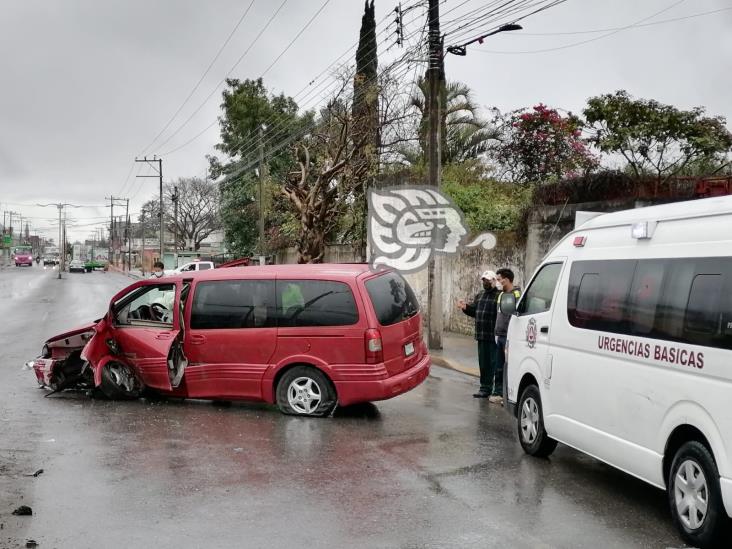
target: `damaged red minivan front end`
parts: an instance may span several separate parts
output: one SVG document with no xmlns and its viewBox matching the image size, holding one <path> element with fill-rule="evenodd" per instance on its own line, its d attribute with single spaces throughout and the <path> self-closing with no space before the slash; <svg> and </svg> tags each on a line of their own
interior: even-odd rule
<svg viewBox="0 0 732 549">
<path fill-rule="evenodd" d="M 95 327 L 100 321 L 89 324 L 55 336 L 45 342 L 40 356 L 26 365 L 33 369 L 39 384 L 52 390 L 61 390 L 73 384 L 82 384 L 84 360 L 80 357 L 82 351 L 95 334 Z"/>
<path fill-rule="evenodd" d="M 174 391 L 181 378 L 186 363 L 179 336 L 179 312 L 175 306 L 180 295 L 178 282 L 171 280 L 164 284 L 143 281 L 133 284 L 113 297 L 106 315 L 95 322 L 55 336 L 47 340 L 39 357 L 27 363 L 27 367 L 34 370 L 38 384 L 53 391 L 72 389 L 96 391 L 110 398 L 135 398 L 147 387 L 168 392 Z M 121 326 L 118 317 L 121 310 L 126 315 Z"/>
</svg>

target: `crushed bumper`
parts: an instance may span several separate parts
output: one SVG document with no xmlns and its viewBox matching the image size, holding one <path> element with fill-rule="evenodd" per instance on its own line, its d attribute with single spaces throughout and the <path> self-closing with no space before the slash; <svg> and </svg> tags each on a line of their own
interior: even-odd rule
<svg viewBox="0 0 732 549">
<path fill-rule="evenodd" d="M 384 400 L 397 396 L 413 389 L 423 382 L 429 374 L 431 362 L 431 357 L 427 353 L 417 364 L 408 370 L 383 380 L 363 381 L 335 381 L 339 404 L 343 406 L 357 403 Z"/>
<path fill-rule="evenodd" d="M 36 376 L 37 381 L 40 386 L 49 387 L 51 382 L 51 375 L 55 366 L 58 361 L 51 359 L 37 358 L 26 363 L 24 368 L 33 370 Z"/>
</svg>

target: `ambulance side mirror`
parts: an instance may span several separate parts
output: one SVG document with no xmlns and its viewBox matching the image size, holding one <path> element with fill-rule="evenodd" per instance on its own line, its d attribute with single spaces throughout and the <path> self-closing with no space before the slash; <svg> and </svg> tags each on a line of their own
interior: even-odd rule
<svg viewBox="0 0 732 549">
<path fill-rule="evenodd" d="M 506 292 L 502 294 L 500 300 L 499 305 L 499 309 L 502 314 L 510 315 L 514 315 L 516 312 L 516 299 L 513 293 Z"/>
</svg>

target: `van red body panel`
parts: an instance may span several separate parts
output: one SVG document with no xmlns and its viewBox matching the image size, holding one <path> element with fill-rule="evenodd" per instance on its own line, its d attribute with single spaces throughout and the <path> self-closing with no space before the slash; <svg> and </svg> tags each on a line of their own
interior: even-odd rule
<svg viewBox="0 0 732 549">
<path fill-rule="evenodd" d="M 389 326 L 379 324 L 364 282 L 389 271 L 371 272 L 366 265 L 287 265 L 209 270 L 137 282 L 114 296 L 106 316 L 98 322 L 48 339 L 49 347 L 57 346 L 72 337 L 73 344 L 57 357 L 61 360 L 75 349 L 81 350 L 81 358 L 92 366 L 94 385 L 100 385 L 102 366 L 113 360 L 127 363 L 145 386 L 175 397 L 276 402 L 276 381 L 287 368 L 297 365 L 309 365 L 322 371 L 335 387 L 340 405 L 387 399 L 410 390 L 420 384 L 429 374 L 430 358 L 422 338 L 422 315 L 417 313 L 407 319 Z M 346 284 L 352 292 L 358 315 L 355 324 L 338 326 L 317 326 L 191 329 L 192 305 L 198 283 L 228 280 L 289 281 L 322 281 Z M 143 286 L 176 284 L 174 325 L 115 325 L 111 321 L 113 308 L 131 292 Z M 187 362 L 179 387 L 172 387 L 168 361 L 172 345 L 178 342 Z M 373 364 L 367 363 L 365 337 L 367 331 L 380 333 L 384 361 Z M 39 384 L 50 385 L 56 359 L 38 358 L 33 365 Z M 190 286 L 185 304 L 179 307 L 184 284 Z"/>
</svg>

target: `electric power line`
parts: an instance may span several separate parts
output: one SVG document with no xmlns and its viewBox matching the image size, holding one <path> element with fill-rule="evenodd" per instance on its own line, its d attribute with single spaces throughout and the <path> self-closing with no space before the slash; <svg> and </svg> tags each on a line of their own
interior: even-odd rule
<svg viewBox="0 0 732 549">
<path fill-rule="evenodd" d="M 244 158 L 249 155 L 259 146 L 258 141 L 250 138 L 242 138 L 239 146 L 227 154 L 232 157 L 237 153 Z M 270 144 L 280 138 L 275 131 L 265 142 L 265 145 Z M 328 94 L 330 89 L 333 85 L 342 85 L 338 79 L 334 78 L 332 82 L 327 85 Z M 345 78 L 352 78 L 355 74 L 355 63 L 350 68 L 353 72 L 346 73 Z M 286 122 L 281 122 L 276 129 L 279 130 L 286 126 Z M 420 31 L 413 31 L 406 39 L 410 39 Z M 412 54 L 408 51 L 405 55 L 402 56 L 403 59 L 408 57 Z M 410 21 L 410 24 L 421 17 L 418 15 Z M 385 43 L 388 39 L 376 45 L 376 48 Z M 248 148 L 244 151 L 244 146 L 249 143 Z M 309 128 L 315 127 L 316 123 L 313 123 Z M 316 101 L 321 99 L 317 97 Z M 369 53 L 373 52 L 373 48 Z"/>
<path fill-rule="evenodd" d="M 208 65 L 204 72 L 178 108 L 160 131 L 150 143 L 140 152 L 138 156 L 143 156 L 148 150 L 162 135 L 168 128 L 198 89 L 236 32 L 253 6 L 255 0 L 251 0 L 249 4 L 226 39 L 220 47 L 214 57 Z"/>
<path fill-rule="evenodd" d="M 304 99 L 299 97 L 310 87 L 310 91 L 305 97 L 311 96 L 322 87 L 322 84 L 315 88 L 311 86 L 339 61 L 354 49 L 358 44 L 358 40 L 357 42 L 349 48 L 297 93 L 291 98 L 296 102 L 301 104 Z M 204 134 L 219 121 L 216 119 L 187 141 L 177 147 L 166 152 L 161 156 L 168 156 L 186 147 Z M 293 40 L 278 57 L 278 59 L 293 45 L 295 40 Z M 378 24 L 382 24 L 390 15 L 386 15 Z M 265 121 L 265 125 L 269 125 L 272 121 L 272 119 Z M 267 70 L 274 66 L 273 62 Z M 383 34 L 383 30 L 379 35 Z M 304 31 L 304 29 L 298 35 Z"/>
<path fill-rule="evenodd" d="M 179 127 L 161 143 L 157 146 L 160 148 L 164 147 L 169 141 L 183 129 L 208 102 L 209 100 L 226 80 L 259 40 L 269 27 L 285 5 L 290 0 L 283 0 L 275 12 L 271 16 L 244 52 L 238 59 L 224 77 L 211 91 L 202 102 Z"/>
<path fill-rule="evenodd" d="M 475 49 L 472 51 L 482 51 L 486 53 L 503 54 L 521 54 L 540 53 L 556 51 L 570 48 L 600 40 L 637 26 L 655 17 L 672 9 L 687 0 L 678 0 L 678 1 L 661 10 L 627 25 L 606 33 L 599 36 L 577 42 L 556 47 L 533 50 L 517 51 L 510 52 L 502 51 L 490 51 Z"/>
</svg>

